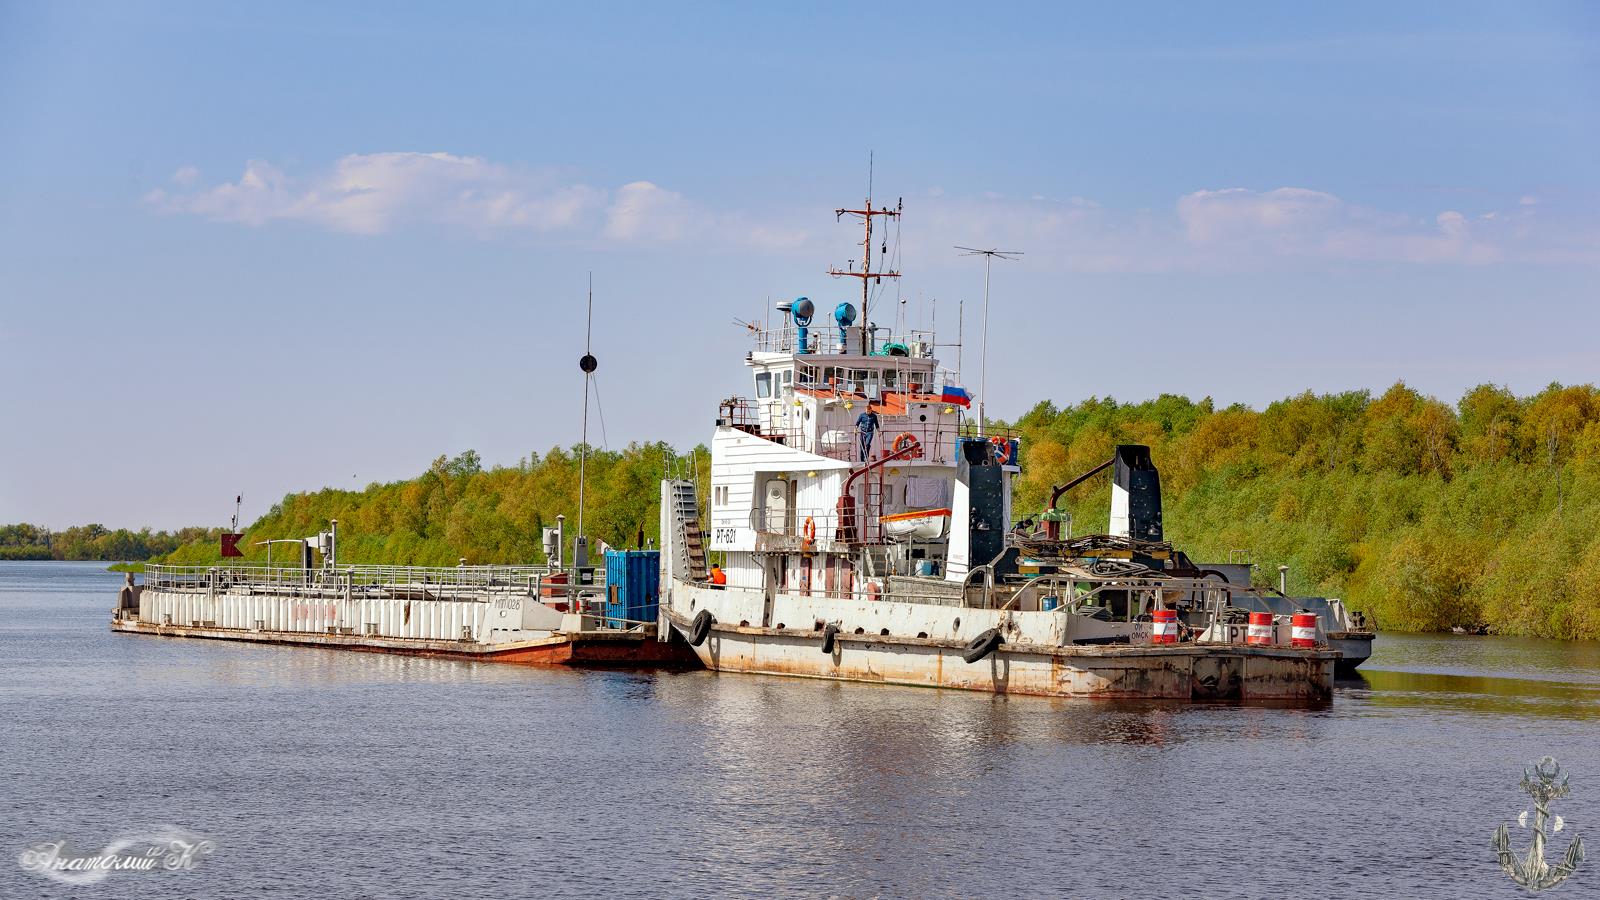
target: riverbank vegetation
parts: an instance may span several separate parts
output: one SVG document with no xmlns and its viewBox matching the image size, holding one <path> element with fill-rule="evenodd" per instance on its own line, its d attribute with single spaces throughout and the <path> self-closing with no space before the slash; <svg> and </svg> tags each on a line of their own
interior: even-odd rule
<svg viewBox="0 0 1600 900">
<path fill-rule="evenodd" d="M 75 560 L 132 562 L 148 560 L 171 553 L 181 547 L 199 542 L 216 541 L 221 530 L 190 527 L 171 532 L 166 531 L 110 529 L 98 524 L 76 526 L 60 531 L 52 531 L 41 526 L 26 524 L 0 525 L 0 560 Z"/>
<path fill-rule="evenodd" d="M 1290 593 L 1338 596 L 1376 617 L 1381 627 L 1405 630 L 1439 630 L 1480 623 L 1501 634 L 1600 639 L 1600 395 L 1593 386 L 1552 387 L 1524 399 L 1492 385 L 1478 386 L 1452 407 L 1399 383 L 1376 398 L 1364 391 L 1318 396 L 1306 393 L 1257 410 L 1171 396 L 1133 405 L 1097 399 L 1063 408 L 1042 402 L 1016 423 L 1027 449 L 1016 509 L 1041 509 L 1051 487 L 1109 458 L 1116 443 L 1148 443 L 1163 478 L 1166 536 L 1196 560 L 1221 561 L 1244 555 L 1257 565 L 1256 583 L 1275 584 L 1278 565 L 1288 565 Z M 1078 530 L 1102 527 L 1110 503 L 1107 479 L 1094 479 L 1066 497 Z"/>
<path fill-rule="evenodd" d="M 1278 565 L 1288 565 L 1290 593 L 1342 597 L 1389 629 L 1432 630 L 1482 623 L 1503 634 L 1600 639 L 1600 409 L 1595 387 L 1552 387 L 1527 398 L 1490 385 L 1476 387 L 1452 406 L 1398 384 L 1376 397 L 1364 391 L 1291 397 L 1258 410 L 1169 395 L 1141 404 L 1094 398 L 1068 407 L 1042 402 L 1010 426 L 1022 435 L 1023 473 L 1017 487 L 1016 516 L 1040 512 L 1051 488 L 1109 458 L 1116 443 L 1147 443 L 1163 478 L 1166 536 L 1200 562 L 1249 558 L 1260 584 L 1276 584 Z M 355 491 L 328 490 L 290 495 L 249 528 L 247 542 L 313 535 L 339 519 L 341 562 L 439 565 L 542 562 L 541 529 L 565 513 L 569 537 L 576 533 L 578 449 L 555 449 L 510 466 L 485 468 L 474 452 L 437 460 L 423 476 Z M 679 457 L 663 443 L 590 452 L 586 526 L 592 540 L 627 548 L 657 536 L 658 480 L 669 471 L 695 468 L 704 494 L 708 461 L 703 448 L 692 458 Z M 1110 480 L 1102 475 L 1073 490 L 1063 500 L 1078 533 L 1105 530 Z M 217 559 L 217 540 L 208 536 L 166 556 L 171 563 L 208 563 Z M 249 546 L 251 559 L 265 560 L 265 548 Z"/>
<path fill-rule="evenodd" d="M 565 514 L 568 539 L 576 535 L 580 447 L 534 454 L 513 466 L 485 468 L 476 453 L 469 450 L 453 458 L 439 457 L 421 477 L 349 491 L 331 489 L 290 495 L 250 526 L 241 548 L 252 561 L 266 561 L 269 549 L 258 542 L 308 537 L 327 529 L 329 520 L 339 520 L 339 560 L 353 564 L 456 565 L 462 557 L 472 564 L 543 564 L 542 531 Z M 585 528 L 594 546 L 637 547 L 642 540 L 658 540 L 659 483 L 670 471 L 684 477 L 695 471 L 702 485 L 707 483 L 710 459 L 703 448 L 681 457 L 664 443 L 634 444 L 617 451 L 590 448 L 586 465 Z M 177 564 L 204 564 L 218 559 L 217 544 L 191 543 L 162 560 Z M 294 559 L 295 547 L 271 547 L 274 559 Z"/>
</svg>

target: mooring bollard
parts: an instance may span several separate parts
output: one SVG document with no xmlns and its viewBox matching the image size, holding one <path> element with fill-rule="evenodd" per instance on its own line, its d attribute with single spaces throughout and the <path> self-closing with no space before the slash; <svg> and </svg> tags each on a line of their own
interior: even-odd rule
<svg viewBox="0 0 1600 900">
<path fill-rule="evenodd" d="M 1317 618 L 1316 614 L 1303 612 L 1291 616 L 1291 647 L 1302 649 L 1314 649 L 1317 645 L 1316 634 Z"/>
<path fill-rule="evenodd" d="M 1274 644 L 1274 620 L 1271 613 L 1261 612 L 1250 612 L 1246 641 L 1247 645 L 1264 646 L 1270 646 Z"/>
<path fill-rule="evenodd" d="M 1175 610 L 1157 609 L 1152 612 L 1152 626 L 1151 644 L 1167 644 L 1176 643 L 1178 634 L 1177 614 Z"/>
</svg>

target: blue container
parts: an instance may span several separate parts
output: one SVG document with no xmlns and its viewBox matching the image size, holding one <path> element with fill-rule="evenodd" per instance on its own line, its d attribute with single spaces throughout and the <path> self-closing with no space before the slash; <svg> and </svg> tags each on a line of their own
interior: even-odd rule
<svg viewBox="0 0 1600 900">
<path fill-rule="evenodd" d="M 624 628 L 643 622 L 656 622 L 658 615 L 660 576 L 659 550 L 633 550 L 629 551 L 606 551 L 606 592 L 605 613 L 607 627 Z"/>
<path fill-rule="evenodd" d="M 1059 597 L 1053 596 L 1046 596 L 1041 598 L 1041 609 L 1044 611 L 1051 611 L 1056 609 L 1059 604 Z"/>
</svg>

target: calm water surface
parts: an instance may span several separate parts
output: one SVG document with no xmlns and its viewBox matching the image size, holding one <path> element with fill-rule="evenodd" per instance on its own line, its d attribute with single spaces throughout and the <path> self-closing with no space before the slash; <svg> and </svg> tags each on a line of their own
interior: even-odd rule
<svg viewBox="0 0 1600 900">
<path fill-rule="evenodd" d="M 1524 761 L 1552 754 L 1574 774 L 1558 851 L 1573 833 L 1600 840 L 1600 645 L 1485 638 L 1384 635 L 1362 681 L 1341 686 L 1330 708 L 1310 710 L 1077 702 L 735 675 L 572 671 L 110 634 L 106 622 L 121 576 L 89 564 L 0 562 L 0 897 L 358 897 L 681 896 L 1504 897 L 1524 896 L 1498 872 L 1489 844 L 1494 828 L 1527 807 L 1516 786 Z M 153 826 L 177 826 L 212 838 L 217 850 L 191 873 L 114 875 L 97 884 L 67 888 L 20 869 L 15 856 L 37 842 L 62 839 L 87 852 Z M 1596 896 L 1600 858 L 1591 858 L 1571 881 L 1545 896 Z"/>
</svg>

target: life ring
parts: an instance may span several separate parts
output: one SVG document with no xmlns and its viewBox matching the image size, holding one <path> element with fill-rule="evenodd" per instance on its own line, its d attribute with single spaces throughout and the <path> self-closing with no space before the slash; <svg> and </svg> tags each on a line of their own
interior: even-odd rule
<svg viewBox="0 0 1600 900">
<path fill-rule="evenodd" d="M 999 436 L 992 436 L 990 441 L 994 448 L 997 460 L 1001 465 L 1008 464 L 1011 460 L 1011 445 L 1009 439 Z"/>
<path fill-rule="evenodd" d="M 691 626 L 690 642 L 691 646 L 700 646 L 706 639 L 715 620 L 709 610 L 701 610 L 694 619 Z"/>
<path fill-rule="evenodd" d="M 880 599 L 881 591 L 881 586 L 875 581 L 870 580 L 865 582 L 864 590 L 867 600 L 872 601 L 876 601 Z"/>
<path fill-rule="evenodd" d="M 835 648 L 835 639 L 840 630 L 838 626 L 834 624 L 827 624 L 823 632 L 822 652 L 827 655 L 831 655 Z"/>
<path fill-rule="evenodd" d="M 807 516 L 803 525 L 803 538 L 807 546 L 814 544 L 816 535 L 816 526 L 813 517 Z"/>
<path fill-rule="evenodd" d="M 967 643 L 963 657 L 964 661 L 970 664 L 978 662 L 995 651 L 1004 641 L 998 629 L 990 629 L 981 633 Z"/>
<path fill-rule="evenodd" d="M 891 448 L 891 455 L 898 455 L 910 450 L 910 458 L 921 458 L 923 454 L 920 441 L 912 432 L 905 432 L 896 437 Z"/>
</svg>

